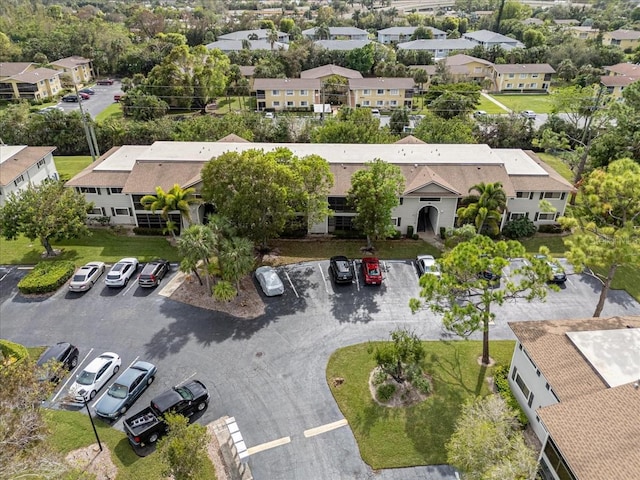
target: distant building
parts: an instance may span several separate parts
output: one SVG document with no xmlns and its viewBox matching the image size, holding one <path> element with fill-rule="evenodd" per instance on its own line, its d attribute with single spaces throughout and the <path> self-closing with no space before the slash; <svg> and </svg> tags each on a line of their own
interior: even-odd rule
<svg viewBox="0 0 640 480">
<path fill-rule="evenodd" d="M 347 79 L 354 78 L 362 78 L 362 74 L 358 71 L 335 65 L 329 64 L 303 71 L 300 74 L 300 78 L 318 78 L 323 79 L 336 75 Z"/>
<path fill-rule="evenodd" d="M 435 61 L 446 57 L 450 55 L 471 50 L 476 46 L 476 43 L 466 39 L 451 39 L 441 40 L 425 39 L 423 40 L 416 40 L 398 44 L 397 46 L 398 50 L 429 51 L 432 55 Z"/>
<path fill-rule="evenodd" d="M 224 41 L 229 40 L 233 41 L 238 40 L 240 41 L 245 40 L 268 40 L 272 30 L 266 29 L 253 29 L 251 30 L 245 30 L 232 32 L 218 36 L 218 40 Z M 277 31 L 277 43 L 289 43 L 289 34 L 284 32 Z"/>
<path fill-rule="evenodd" d="M 590 26 L 570 26 L 568 30 L 571 34 L 573 36 L 582 40 L 593 40 L 597 38 L 601 31 Z"/>
<path fill-rule="evenodd" d="M 628 63 L 622 63 L 611 66 L 607 66 L 603 69 L 609 73 L 605 76 L 601 76 L 601 83 L 606 89 L 608 94 L 612 95 L 617 100 L 622 100 L 622 93 L 626 87 L 639 80 L 640 80 L 640 65 Z"/>
<path fill-rule="evenodd" d="M 68 76 L 71 84 L 80 85 L 84 85 L 94 77 L 91 64 L 91 59 L 87 59 L 79 56 L 72 56 L 55 61 L 50 64 L 51 68 L 61 71 Z"/>
<path fill-rule="evenodd" d="M 611 32 L 607 32 L 603 33 L 602 38 L 603 45 L 614 45 L 619 47 L 624 50 L 632 50 L 639 46 L 640 46 L 640 31 L 619 29 Z"/>
<path fill-rule="evenodd" d="M 355 78 L 349 79 L 348 99 L 347 104 L 353 108 L 357 106 L 368 107 L 373 107 L 387 110 L 405 107 L 411 109 L 413 102 L 413 94 L 415 82 L 412 78 L 388 78 L 378 77 L 376 78 Z"/>
<path fill-rule="evenodd" d="M 477 45 L 480 45 L 487 49 L 495 46 L 499 46 L 506 49 L 519 48 L 523 48 L 524 44 L 513 38 L 494 32 L 487 30 L 477 30 L 479 31 L 467 32 L 461 37 L 470 41 Z"/>
<path fill-rule="evenodd" d="M 355 39 L 353 40 L 317 40 L 312 43 L 317 46 L 328 50 L 335 51 L 349 51 L 357 49 L 362 48 L 373 42 L 367 39 Z"/>
<path fill-rule="evenodd" d="M 493 78 L 496 92 L 543 92 L 548 93 L 551 80 L 551 75 L 556 71 L 548 64 L 497 64 L 493 66 L 494 73 Z"/>
<path fill-rule="evenodd" d="M 252 89 L 256 96 L 257 108 L 260 111 L 267 110 L 280 111 L 288 109 L 311 109 L 314 104 L 321 103 L 321 94 L 322 83 L 320 79 L 314 78 L 286 79 L 276 78 L 255 78 Z"/>
<path fill-rule="evenodd" d="M 60 76 L 63 72 L 49 68 L 37 67 L 35 63 L 21 62 L 6 62 L 0 64 L 0 98 L 7 99 L 16 99 L 23 98 L 31 100 L 42 100 L 53 97 L 62 92 L 62 86 Z"/>
<path fill-rule="evenodd" d="M 319 26 L 301 31 L 302 35 L 307 38 L 313 40 L 367 40 L 369 35 L 367 31 L 354 27 L 328 27 L 329 33 L 329 38 L 322 38 L 318 33 Z"/>
<path fill-rule="evenodd" d="M 418 27 L 404 26 L 400 26 L 396 27 L 392 27 L 380 30 L 377 33 L 378 42 L 384 44 L 400 43 L 410 41 Z M 431 31 L 433 37 L 431 38 L 438 40 L 442 40 L 446 39 L 446 32 L 432 27 L 422 27 Z"/>
<path fill-rule="evenodd" d="M 487 79 L 492 79 L 493 75 L 493 65 L 491 62 L 464 54 L 456 54 L 442 59 L 438 62 L 445 62 L 448 71 L 455 82 L 470 81 L 480 83 Z M 409 68 L 419 68 L 425 70 L 431 79 L 436 73 L 438 65 L 413 65 Z"/>
<path fill-rule="evenodd" d="M 37 185 L 48 179 L 59 179 L 52 153 L 57 147 L 48 147 L 9 146 L 0 144 L 0 207 L 4 204 L 11 193 L 16 193 L 27 188 L 29 184 Z"/>
</svg>

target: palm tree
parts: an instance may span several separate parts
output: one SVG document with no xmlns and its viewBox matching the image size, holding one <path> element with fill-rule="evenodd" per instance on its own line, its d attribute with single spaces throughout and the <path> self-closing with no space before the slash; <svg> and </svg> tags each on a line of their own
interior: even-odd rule
<svg viewBox="0 0 640 480">
<path fill-rule="evenodd" d="M 180 269 L 188 273 L 194 273 L 202 285 L 202 281 L 198 273 L 198 265 L 201 261 L 204 266 L 204 274 L 207 292 L 211 292 L 210 285 L 210 258 L 215 254 L 217 243 L 215 236 L 212 230 L 204 225 L 191 225 L 183 231 L 181 236 L 177 241 L 178 252 L 182 258 Z"/>
<path fill-rule="evenodd" d="M 470 193 L 475 191 L 478 195 L 470 195 L 463 201 L 466 206 L 459 208 L 457 212 L 459 219 L 459 224 L 470 223 L 475 224 L 478 233 L 481 234 L 485 231 L 492 235 L 497 235 L 499 232 L 502 215 L 506 206 L 506 196 L 501 182 L 490 183 L 486 184 L 483 182 L 473 185 L 469 190 Z"/>
<path fill-rule="evenodd" d="M 235 237 L 223 240 L 219 254 L 219 262 L 221 267 L 223 279 L 227 281 L 231 281 L 235 282 L 236 288 L 239 292 L 240 286 L 240 280 L 252 270 L 255 262 L 253 243 L 249 239 L 241 237 Z"/>
<path fill-rule="evenodd" d="M 169 215 L 171 211 L 179 211 L 182 225 L 182 219 L 186 219 L 189 224 L 191 220 L 190 213 L 190 205 L 195 204 L 201 201 L 193 196 L 195 189 L 191 188 L 183 189 L 179 184 L 175 184 L 167 193 L 159 186 L 156 187 L 156 195 L 146 195 L 141 198 L 140 202 L 145 209 L 155 213 L 159 211 L 161 216 L 166 222 L 166 229 L 175 239 L 175 232 L 178 228 L 177 224 L 169 219 Z"/>
<path fill-rule="evenodd" d="M 267 38 L 270 44 L 271 50 L 273 50 L 274 44 L 278 41 L 279 37 L 278 36 L 278 32 L 274 29 L 270 29 Z"/>
<path fill-rule="evenodd" d="M 328 40 L 330 39 L 330 28 L 324 23 L 316 27 L 315 32 L 315 38 L 321 40 L 325 39 Z"/>
<path fill-rule="evenodd" d="M 250 50 L 251 46 L 251 43 L 249 39 L 242 39 L 241 44 L 242 50 Z"/>
</svg>

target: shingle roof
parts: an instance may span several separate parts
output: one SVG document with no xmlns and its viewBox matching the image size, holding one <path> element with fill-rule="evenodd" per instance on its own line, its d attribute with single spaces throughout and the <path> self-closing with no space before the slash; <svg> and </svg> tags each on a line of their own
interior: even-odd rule
<svg viewBox="0 0 640 480">
<path fill-rule="evenodd" d="M 343 51 L 347 51 L 362 48 L 372 42 L 368 40 L 318 40 L 313 43 L 320 47 L 324 48 L 328 50 Z"/>
<path fill-rule="evenodd" d="M 484 65 L 489 66 L 493 65 L 492 63 L 486 60 L 468 55 L 464 54 L 456 54 L 446 58 L 446 64 L 449 66 L 461 65 L 465 65 L 471 63 L 480 63 Z"/>
<path fill-rule="evenodd" d="M 255 70 L 256 66 L 239 66 L 240 74 L 246 77 L 250 77 L 254 75 Z"/>
<path fill-rule="evenodd" d="M 314 68 L 303 71 L 300 74 L 300 78 L 320 78 L 332 75 L 338 75 L 347 78 L 362 78 L 362 74 L 358 71 L 331 64 L 328 64 Z"/>
<path fill-rule="evenodd" d="M 57 70 L 46 68 L 39 68 L 27 71 L 23 73 L 14 75 L 4 80 L 14 80 L 18 82 L 18 83 L 35 84 L 42 80 L 49 79 L 59 76 L 62 72 Z"/>
<path fill-rule="evenodd" d="M 290 79 L 272 78 L 256 78 L 254 81 L 253 90 L 280 89 L 303 89 L 316 90 L 321 88 L 323 82 L 319 79 L 313 78 L 294 78 Z"/>
<path fill-rule="evenodd" d="M 395 144 L 424 144 L 427 143 L 418 138 L 412 135 L 408 135 L 395 142 Z"/>
<path fill-rule="evenodd" d="M 380 30 L 379 29 L 377 33 L 389 35 L 413 35 L 418 27 L 406 26 L 397 26 L 395 27 L 391 27 Z M 427 26 L 425 28 L 431 31 L 434 36 L 441 35 L 446 35 L 446 32 L 443 31 L 434 27 Z"/>
<path fill-rule="evenodd" d="M 580 320 L 509 322 L 510 327 L 533 361 L 544 375 L 553 390 L 561 402 L 568 402 L 586 395 L 604 390 L 608 387 L 590 364 L 589 364 L 567 336 L 565 332 L 621 329 L 630 325 L 636 328 L 640 328 L 640 317 L 630 317 L 593 318 Z"/>
<path fill-rule="evenodd" d="M 22 73 L 29 68 L 36 64 L 29 62 L 4 62 L 0 64 L 0 78 L 9 77 Z"/>
<path fill-rule="evenodd" d="M 349 89 L 371 89 L 382 88 L 389 89 L 387 88 L 402 89 L 412 89 L 415 84 L 414 78 L 398 77 L 377 77 L 373 78 L 355 78 L 349 79 Z"/>
<path fill-rule="evenodd" d="M 468 50 L 475 47 L 476 43 L 466 39 L 446 39 L 442 40 L 432 39 L 422 39 L 408 42 L 398 43 L 397 48 L 403 50 Z"/>
<path fill-rule="evenodd" d="M 620 29 L 614 31 L 605 33 L 607 35 L 613 39 L 620 40 L 636 40 L 640 39 L 640 31 Z"/>
<path fill-rule="evenodd" d="M 219 40 L 206 45 L 206 49 L 219 49 L 222 51 L 243 51 L 243 40 Z M 264 50 L 271 50 L 272 48 L 271 43 L 263 38 L 258 40 L 248 40 L 249 44 L 249 51 Z M 274 42 L 273 47 L 274 51 L 281 50 L 288 50 L 289 46 L 287 43 L 278 42 Z"/>
<path fill-rule="evenodd" d="M 639 80 L 640 77 L 633 77 L 618 75 L 614 76 L 608 75 L 599 77 L 603 86 L 610 87 L 614 87 L 618 86 L 625 87 Z"/>
<path fill-rule="evenodd" d="M 176 183 L 183 185 L 192 184 L 194 179 L 199 177 L 203 164 L 202 162 L 157 162 L 137 161 L 129 175 L 123 187 L 123 193 L 140 194 L 153 194 L 158 186 L 165 190 L 169 189 Z"/>
<path fill-rule="evenodd" d="M 618 64 L 604 67 L 604 70 L 620 75 L 637 78 L 640 78 L 640 64 L 624 63 L 620 63 Z"/>
<path fill-rule="evenodd" d="M 243 30 L 229 33 L 218 36 L 218 40 L 240 40 L 249 39 L 250 36 L 256 35 L 258 39 L 267 39 L 271 31 L 267 29 L 253 29 L 251 30 Z M 288 35 L 283 32 L 277 31 L 277 33 L 280 38 Z"/>
<path fill-rule="evenodd" d="M 545 63 L 543 64 L 497 64 L 493 67 L 497 73 L 542 73 L 544 74 L 549 73 L 555 73 L 555 71 L 551 65 Z"/>
<path fill-rule="evenodd" d="M 90 164 L 65 184 L 66 186 L 71 187 L 123 187 L 129 175 L 130 170 L 110 170 L 97 168 L 109 158 L 116 154 L 123 147 L 115 146 L 110 149 L 94 162 Z"/>
<path fill-rule="evenodd" d="M 562 402 L 536 411 L 575 476 L 581 480 L 600 480 L 604 478 L 620 480 L 637 480 L 640 470 L 640 391 L 634 388 L 632 383 L 600 391 L 569 402 Z"/>
<path fill-rule="evenodd" d="M 51 63 L 51 65 L 59 66 L 65 68 L 74 68 L 78 66 L 78 65 L 82 65 L 89 64 L 92 60 L 79 56 L 72 56 L 66 58 L 60 59 Z"/>
<path fill-rule="evenodd" d="M 368 35 L 368 31 L 353 27 L 329 27 L 329 31 L 330 35 L 346 35 L 344 36 L 353 35 Z M 316 31 L 318 27 L 314 27 L 309 29 L 304 30 L 300 33 L 307 36 L 311 35 L 315 35 Z"/>
<path fill-rule="evenodd" d="M 479 31 L 468 32 L 463 35 L 463 38 L 470 39 L 480 42 L 515 44 L 520 44 L 519 40 L 498 33 L 487 30 L 477 30 Z"/>
<path fill-rule="evenodd" d="M 24 147 L 0 164 L 0 185 L 4 186 L 15 180 L 18 176 L 22 174 L 29 168 L 45 157 L 56 149 L 57 147 L 47 146 L 41 147 Z"/>
<path fill-rule="evenodd" d="M 466 66 L 460 65 L 452 65 L 454 66 L 447 65 L 448 72 L 454 75 L 473 75 Z M 421 69 L 427 72 L 428 75 L 435 75 L 437 71 L 437 65 L 413 65 L 409 68 L 414 69 Z"/>
</svg>

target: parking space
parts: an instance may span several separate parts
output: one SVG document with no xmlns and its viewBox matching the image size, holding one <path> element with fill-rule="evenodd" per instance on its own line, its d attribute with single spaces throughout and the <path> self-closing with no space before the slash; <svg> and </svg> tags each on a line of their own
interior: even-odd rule
<svg viewBox="0 0 640 480">
<path fill-rule="evenodd" d="M 90 114 L 93 119 L 101 112 L 110 105 L 114 103 L 114 94 L 121 92 L 122 87 L 119 81 L 115 81 L 113 85 L 88 85 L 95 93 L 87 100 L 82 100 L 82 107 L 85 112 Z M 61 101 L 56 105 L 64 109 L 67 113 L 75 110 L 79 110 L 79 104 L 76 102 L 65 102 Z"/>
</svg>

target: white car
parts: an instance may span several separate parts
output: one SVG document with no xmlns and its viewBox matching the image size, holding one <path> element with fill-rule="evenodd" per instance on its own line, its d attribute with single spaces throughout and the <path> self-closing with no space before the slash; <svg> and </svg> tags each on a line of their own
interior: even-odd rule
<svg viewBox="0 0 640 480">
<path fill-rule="evenodd" d="M 89 290 L 96 282 L 105 270 L 105 262 L 90 262 L 77 270 L 69 283 L 69 291 L 82 292 Z"/>
<path fill-rule="evenodd" d="M 427 274 L 436 275 L 434 276 L 440 277 L 441 273 L 435 259 L 432 255 L 419 255 L 416 259 L 416 263 L 420 276 Z"/>
<path fill-rule="evenodd" d="M 255 274 L 258 281 L 262 289 L 266 296 L 271 296 L 282 295 L 284 292 L 284 286 L 276 271 L 271 266 L 263 266 L 256 269 Z"/>
<path fill-rule="evenodd" d="M 521 112 L 521 114 L 522 116 L 528 119 L 536 119 L 536 114 L 534 111 L 530 110 L 525 110 Z"/>
<path fill-rule="evenodd" d="M 77 402 L 83 403 L 94 398 L 96 394 L 119 369 L 121 364 L 121 360 L 120 356 L 112 352 L 105 352 L 90 362 L 76 378 L 75 382 L 71 386 L 69 392 L 70 397 Z"/>
<path fill-rule="evenodd" d="M 126 286 L 137 270 L 139 263 L 136 258 L 123 258 L 113 266 L 106 276 L 105 283 L 108 287 L 121 287 Z"/>
</svg>

